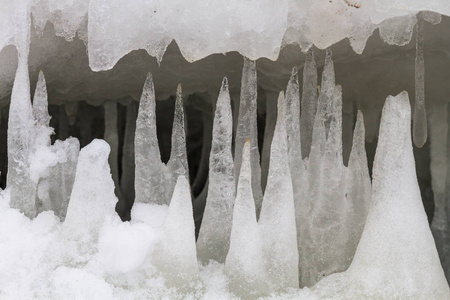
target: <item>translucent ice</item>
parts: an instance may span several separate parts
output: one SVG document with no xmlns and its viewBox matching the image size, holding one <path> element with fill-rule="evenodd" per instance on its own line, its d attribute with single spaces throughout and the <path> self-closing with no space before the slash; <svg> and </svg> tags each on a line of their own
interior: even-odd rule
<svg viewBox="0 0 450 300">
<path fill-rule="evenodd" d="M 222 263 L 224 262 L 229 248 L 235 193 L 234 165 L 231 151 L 232 143 L 232 122 L 231 101 L 228 89 L 228 83 L 227 78 L 224 78 L 217 102 L 214 120 L 211 151 L 210 156 L 208 193 L 202 223 L 197 242 L 197 248 L 199 260 L 206 263 L 210 258 Z"/>
<path fill-rule="evenodd" d="M 35 138 L 36 146 L 50 146 L 50 136 L 54 130 L 49 128 L 50 118 L 48 111 L 48 104 L 46 84 L 43 72 L 41 70 L 39 73 L 38 80 L 33 100 L 33 104 L 32 108 L 33 110 L 33 115 L 36 121 L 36 134 Z"/>
<path fill-rule="evenodd" d="M 225 271 L 229 280 L 228 285 L 230 290 L 239 297 L 246 299 L 254 298 L 264 295 L 268 290 L 266 272 L 263 256 L 261 233 L 256 219 L 255 206 L 252 193 L 251 180 L 250 151 L 250 141 L 248 140 L 244 146 L 242 163 L 235 204 L 233 214 L 233 224 L 231 233 L 230 248 L 225 263 Z"/>
<path fill-rule="evenodd" d="M 424 45 L 423 26 L 424 20 L 420 17 L 419 17 L 416 28 L 417 33 L 416 40 L 416 47 L 415 70 L 415 105 L 413 121 L 413 136 L 414 144 L 419 148 L 423 146 L 427 139 L 427 120 L 425 104 L 424 78 L 425 74 L 424 57 Z"/>
<path fill-rule="evenodd" d="M 162 163 L 160 153 L 156 131 L 156 123 L 155 110 L 156 106 L 155 99 L 155 93 L 151 74 L 148 74 L 144 86 L 139 106 L 138 116 L 136 122 L 136 131 L 134 140 L 135 158 L 135 191 L 136 195 L 135 202 L 140 203 L 148 203 L 167 204 L 165 185 L 165 165 Z"/>
<path fill-rule="evenodd" d="M 166 197 L 171 198 L 176 182 L 179 176 L 184 176 L 185 178 L 189 178 L 188 166 L 186 148 L 186 141 L 184 114 L 184 108 L 181 84 L 178 84 L 177 93 L 172 131 L 171 148 L 170 158 L 167 164 L 167 173 L 168 177 L 166 180 Z"/>
<path fill-rule="evenodd" d="M 298 288 L 299 281 L 297 239 L 294 198 L 290 171 L 288 160 L 288 151 L 285 118 L 286 111 L 284 93 L 281 91 L 278 100 L 278 116 L 274 135 L 272 143 L 270 160 L 268 181 L 261 210 L 259 222 L 262 235 L 264 259 L 268 276 L 273 291 L 282 291 L 288 288 Z"/>
<path fill-rule="evenodd" d="M 187 291 L 189 287 L 193 285 L 199 276 L 199 270 L 197 262 L 195 239 L 195 232 L 190 188 L 188 180 L 184 176 L 180 176 L 177 181 L 166 218 L 163 225 L 163 233 L 161 242 L 156 247 L 153 253 L 152 258 L 154 265 L 166 281 L 167 286 L 175 287 L 182 291 Z"/>
<path fill-rule="evenodd" d="M 235 141 L 234 161 L 235 165 L 235 175 L 236 185 L 238 179 L 242 161 L 242 154 L 244 143 L 250 137 L 251 149 L 252 185 L 253 195 L 255 199 L 255 205 L 258 217 L 261 207 L 262 198 L 261 179 L 260 156 L 258 148 L 257 131 L 257 81 L 256 62 L 244 57 L 244 65 L 242 75 L 241 91 L 238 122 Z"/>
<path fill-rule="evenodd" d="M 330 276 L 318 284 L 315 288 L 320 297 L 328 298 L 336 295 L 348 299 L 378 298 L 383 299 L 395 297 L 402 299 L 450 299 L 450 291 L 442 269 L 423 206 L 417 181 L 411 138 L 411 111 L 407 92 L 402 92 L 396 97 L 388 96 L 383 109 L 373 170 L 372 202 L 365 227 L 353 261 L 347 272 Z"/>
</svg>

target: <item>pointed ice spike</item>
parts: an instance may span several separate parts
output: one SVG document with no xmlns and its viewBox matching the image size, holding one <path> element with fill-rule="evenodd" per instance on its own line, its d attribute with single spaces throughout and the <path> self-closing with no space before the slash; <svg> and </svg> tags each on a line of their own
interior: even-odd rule
<svg viewBox="0 0 450 300">
<path fill-rule="evenodd" d="M 121 190 L 128 204 L 131 204 L 135 196 L 134 184 L 135 168 L 135 156 L 134 145 L 136 126 L 137 112 L 137 108 L 136 103 L 133 99 L 130 104 L 127 106 L 126 121 L 124 139 L 122 161 L 122 174 L 121 178 L 120 183 Z"/>
<path fill-rule="evenodd" d="M 19 61 L 12 91 L 8 122 L 7 144 L 8 156 L 8 167 L 7 186 L 11 192 L 11 198 L 10 207 L 18 209 L 30 218 L 34 217 L 36 213 L 35 197 L 36 193 L 36 183 L 31 180 L 30 171 L 30 153 L 34 145 L 34 134 L 35 132 L 30 95 L 30 88 L 27 59 L 19 56 Z"/>
<path fill-rule="evenodd" d="M 302 143 L 302 153 L 303 157 L 308 157 L 311 149 L 312 137 L 314 123 L 314 119 L 316 114 L 317 100 L 318 99 L 317 92 L 317 81 L 318 79 L 316 63 L 315 62 L 313 49 L 310 49 L 307 54 L 305 63 L 303 71 L 303 83 L 302 94 L 300 127 L 301 131 Z"/>
<path fill-rule="evenodd" d="M 189 179 L 187 156 L 186 151 L 184 113 L 181 83 L 177 88 L 177 95 L 175 105 L 174 119 L 172 128 L 171 151 L 170 158 L 167 164 L 167 168 L 169 177 L 166 187 L 167 191 L 166 191 L 168 199 L 170 199 L 172 195 L 178 176 L 183 176 Z"/>
<path fill-rule="evenodd" d="M 153 264 L 165 279 L 167 286 L 177 288 L 180 292 L 188 291 L 188 289 L 199 276 L 199 271 L 196 254 L 195 233 L 191 195 L 189 183 L 186 177 L 180 176 L 177 181 L 169 207 L 167 215 L 163 225 L 162 241 L 156 247 L 152 256 Z"/>
<path fill-rule="evenodd" d="M 352 149 L 350 155 L 348 167 L 350 173 L 349 184 L 349 191 L 347 197 L 349 204 L 349 210 L 347 214 L 349 222 L 350 237 L 348 244 L 348 263 L 350 264 L 363 231 L 371 199 L 371 180 L 369 174 L 367 158 L 365 147 L 365 131 L 363 115 L 361 111 L 358 111 L 356 124 L 354 129 Z"/>
<path fill-rule="evenodd" d="M 110 146 L 111 150 L 109 158 L 109 162 L 111 169 L 112 175 L 116 188 L 119 188 L 119 171 L 118 156 L 119 138 L 117 128 L 117 103 L 114 101 L 108 101 L 103 104 L 105 113 L 105 120 L 104 118 L 105 126 L 104 139 Z"/>
<path fill-rule="evenodd" d="M 430 155 L 431 161 L 430 166 L 432 187 L 434 198 L 435 207 L 433 219 L 431 226 L 432 231 L 435 238 L 437 249 L 442 258 L 446 241 L 446 236 L 448 229 L 448 224 L 445 205 L 446 191 L 447 161 L 447 136 L 448 132 L 447 121 L 447 103 L 444 104 L 435 106 L 431 115 L 430 122 Z"/>
<path fill-rule="evenodd" d="M 267 182 L 268 171 L 269 167 L 270 155 L 271 143 L 273 138 L 274 132 L 277 116 L 277 103 L 278 93 L 270 92 L 266 92 L 266 116 L 264 132 L 263 144 L 261 156 L 261 186 L 263 191 L 265 190 Z"/>
<path fill-rule="evenodd" d="M 297 238 L 295 213 L 292 182 L 287 158 L 288 154 L 285 118 L 285 102 L 283 92 L 281 92 L 278 101 L 278 116 L 274 135 L 272 143 L 269 170 L 269 178 L 264 196 L 259 223 L 261 229 L 263 242 L 264 259 L 269 280 L 274 291 L 281 291 L 291 288 L 298 288 L 299 284 Z"/>
<path fill-rule="evenodd" d="M 36 121 L 36 126 L 49 127 L 50 119 L 48 112 L 48 104 L 46 84 L 43 72 L 39 71 L 38 80 L 33 100 L 33 115 Z"/>
<path fill-rule="evenodd" d="M 233 214 L 233 221 L 231 235 L 230 246 L 225 263 L 225 272 L 228 278 L 228 284 L 230 291 L 240 298 L 247 299 L 253 299 L 265 295 L 268 291 L 266 270 L 265 269 L 262 246 L 261 233 L 257 223 L 251 183 L 250 148 L 250 140 L 248 139 L 244 146 L 241 168 Z"/>
<path fill-rule="evenodd" d="M 67 214 L 64 223 L 64 229 L 70 232 L 70 236 L 78 240 L 96 240 L 105 218 L 112 217 L 118 217 L 115 211 L 115 207 L 117 199 L 114 193 L 114 184 L 109 167 L 108 160 L 110 149 L 109 145 L 103 140 L 94 139 L 91 143 L 82 149 L 79 154 L 74 185 L 67 210 Z"/>
<path fill-rule="evenodd" d="M 165 167 L 162 162 L 161 159 L 156 130 L 155 103 L 155 93 L 151 74 L 149 73 L 145 82 L 142 95 L 140 100 L 138 116 L 136 122 L 136 129 L 134 145 L 135 151 L 135 202 L 140 203 L 146 203 L 167 204 L 168 199 L 166 197 L 165 184 Z"/>
<path fill-rule="evenodd" d="M 425 104 L 425 96 L 424 77 L 425 73 L 424 58 L 424 46 L 423 25 L 424 21 L 420 16 L 417 21 L 416 30 L 416 47 L 415 70 L 415 105 L 413 123 L 413 137 L 414 143 L 416 147 L 421 148 L 425 143 L 427 139 L 427 120 Z"/>
<path fill-rule="evenodd" d="M 244 57 L 244 63 L 242 77 L 240 101 L 238 122 L 235 141 L 235 154 L 234 158 L 235 166 L 235 176 L 236 184 L 239 177 L 240 168 L 242 160 L 242 152 L 244 144 L 247 138 L 250 138 L 251 147 L 252 185 L 253 195 L 255 199 L 255 205 L 258 217 L 261 206 L 262 200 L 261 177 L 260 156 L 258 148 L 257 129 L 257 79 L 256 62 Z"/>
<path fill-rule="evenodd" d="M 228 89 L 228 82 L 226 76 L 223 81 L 219 96 L 217 102 L 213 126 L 212 143 L 209 167 L 209 182 L 207 199 L 202 222 L 197 242 L 197 247 L 199 260 L 205 263 L 212 259 L 222 263 L 224 262 L 229 248 L 235 192 L 234 165 L 231 152 L 232 140 L 232 122 L 231 101 Z"/>
</svg>

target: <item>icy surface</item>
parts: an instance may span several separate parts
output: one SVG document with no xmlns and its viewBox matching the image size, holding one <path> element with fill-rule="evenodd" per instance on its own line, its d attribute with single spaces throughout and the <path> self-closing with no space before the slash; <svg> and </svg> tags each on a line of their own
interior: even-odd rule
<svg viewBox="0 0 450 300">
<path fill-rule="evenodd" d="M 242 75 L 241 90 L 238 123 L 236 132 L 234 158 L 236 186 L 239 174 L 241 168 L 243 148 L 245 141 L 249 138 L 251 143 L 250 156 L 252 171 L 252 184 L 253 196 L 255 199 L 255 205 L 258 217 L 261 207 L 262 198 L 261 181 L 260 154 L 258 148 L 257 123 L 257 81 L 256 62 L 244 57 L 244 65 Z"/>
<path fill-rule="evenodd" d="M 338 295 L 343 298 L 389 298 L 393 295 L 400 299 L 446 299 L 450 297 L 450 292 L 440 262 L 422 203 L 415 170 L 410 128 L 411 122 L 411 111 L 407 92 L 403 92 L 395 97 L 389 96 L 383 109 L 378 144 L 374 163 L 373 174 L 372 202 L 364 231 L 353 261 L 348 271 L 325 278 L 315 288 L 321 297 L 332 297 Z"/>
<path fill-rule="evenodd" d="M 289 163 L 286 159 L 288 156 L 288 149 L 285 119 L 286 111 L 286 106 L 283 92 L 280 92 L 278 100 L 278 116 L 274 136 L 272 141 L 268 181 L 261 210 L 259 222 L 262 236 L 263 246 L 264 260 L 271 289 L 274 291 L 283 291 L 289 288 L 298 288 L 299 280 L 298 263 L 297 237 L 295 216 L 294 199 Z"/>
<path fill-rule="evenodd" d="M 224 263 L 229 248 L 235 196 L 236 191 L 234 175 L 234 164 L 231 151 L 232 143 L 232 122 L 231 101 L 228 89 L 228 83 L 227 78 L 224 78 L 217 102 L 214 120 L 212 144 L 210 156 L 208 192 L 205 209 L 197 243 L 198 259 L 203 262 L 213 259 L 219 262 Z"/>
<path fill-rule="evenodd" d="M 135 191 L 136 195 L 135 202 L 140 203 L 145 203 L 168 204 L 168 199 L 166 198 L 165 181 L 165 170 L 166 166 L 161 161 L 160 153 L 156 131 L 156 119 L 155 114 L 156 104 L 154 88 L 151 74 L 148 74 L 144 86 L 139 106 L 139 110 L 136 122 L 136 129 L 134 141 L 135 157 Z"/>
<path fill-rule="evenodd" d="M 229 279 L 228 285 L 230 290 L 239 297 L 244 298 L 254 298 L 268 293 L 267 278 L 262 245 L 261 234 L 256 218 L 255 205 L 253 198 L 251 183 L 250 148 L 250 142 L 248 139 L 244 146 L 241 168 L 233 214 L 233 224 L 231 233 L 230 248 L 225 263 L 225 271 Z"/>
</svg>

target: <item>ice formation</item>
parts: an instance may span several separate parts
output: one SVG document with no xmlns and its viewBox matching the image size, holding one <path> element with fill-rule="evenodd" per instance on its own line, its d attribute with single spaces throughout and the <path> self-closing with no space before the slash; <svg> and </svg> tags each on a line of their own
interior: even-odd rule
<svg viewBox="0 0 450 300">
<path fill-rule="evenodd" d="M 46 0 L 0 1 L 0 139 L 5 145 L 0 150 L 0 168 L 8 170 L 6 188 L 0 191 L 0 293 L 1 299 L 162 299 L 255 299 L 259 297 L 274 299 L 449 299 L 450 253 L 449 209 L 450 205 L 450 122 L 442 71 L 433 75 L 433 68 L 445 68 L 446 41 L 428 33 L 446 34 L 450 6 L 445 0 L 421 1 L 393 0 L 280 1 L 260 0 L 239 1 L 89 0 L 67 1 Z M 407 92 L 384 98 L 403 89 L 415 91 L 413 118 Z M 30 89 L 37 83 L 32 102 Z M 424 205 L 432 222 L 430 230 Z"/>
</svg>

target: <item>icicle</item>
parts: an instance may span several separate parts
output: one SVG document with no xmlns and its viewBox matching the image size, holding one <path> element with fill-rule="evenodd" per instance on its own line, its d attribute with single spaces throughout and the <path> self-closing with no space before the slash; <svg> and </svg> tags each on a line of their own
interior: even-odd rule
<svg viewBox="0 0 450 300">
<path fill-rule="evenodd" d="M 311 149 L 312 137 L 314 123 L 314 119 L 316 114 L 317 100 L 317 69 L 316 64 L 314 58 L 314 53 L 311 48 L 307 53 L 303 71 L 303 84 L 301 104 L 301 117 L 300 126 L 302 142 L 302 157 L 308 157 Z"/>
<path fill-rule="evenodd" d="M 180 292 L 189 291 L 189 289 L 199 277 L 199 272 L 196 255 L 195 234 L 191 195 L 189 183 L 186 177 L 180 176 L 177 181 L 166 218 L 163 225 L 162 241 L 156 247 L 153 253 L 152 258 L 154 265 L 166 281 L 166 285 L 170 287 L 176 287 Z"/>
<path fill-rule="evenodd" d="M 104 140 L 109 144 L 111 149 L 109 157 L 109 163 L 111 168 L 112 176 L 117 190 L 119 187 L 119 176 L 118 155 L 119 139 L 117 125 L 117 103 L 114 101 L 108 101 L 103 104 L 105 113 L 104 119 L 105 125 Z"/>
<path fill-rule="evenodd" d="M 424 58 L 424 48 L 423 25 L 423 20 L 420 16 L 417 21 L 416 30 L 416 48 L 415 71 L 415 105 L 413 123 L 413 137 L 414 143 L 419 149 L 423 146 L 427 139 L 427 120 L 425 104 L 424 77 L 425 73 Z"/>
<path fill-rule="evenodd" d="M 135 169 L 135 153 L 134 148 L 136 127 L 137 111 L 136 103 L 133 99 L 127 107 L 126 120 L 122 156 L 122 174 L 120 184 L 121 189 L 122 193 L 128 204 L 132 203 L 135 197 L 134 183 Z"/>
<path fill-rule="evenodd" d="M 261 207 L 262 199 L 261 178 L 260 157 L 258 148 L 257 129 L 257 81 L 256 62 L 244 57 L 244 64 L 242 76 L 241 90 L 239 112 L 238 123 L 236 131 L 235 148 L 235 154 L 234 158 L 235 166 L 235 175 L 236 185 L 239 177 L 240 167 L 241 167 L 243 146 L 247 138 L 250 138 L 251 148 L 252 184 L 253 195 L 255 199 L 255 205 L 258 217 Z"/>
<path fill-rule="evenodd" d="M 41 69 L 38 76 L 38 80 L 33 100 L 33 115 L 36 120 L 36 126 L 49 127 L 50 119 L 48 112 L 48 104 L 46 84 L 44 75 Z"/>
<path fill-rule="evenodd" d="M 445 198 L 447 167 L 447 117 L 447 103 L 444 104 L 435 106 L 431 115 L 430 124 L 430 155 L 431 161 L 430 166 L 432 187 L 434 198 L 435 207 L 433 219 L 431 226 L 435 239 L 437 248 L 442 258 L 446 241 L 446 235 L 448 231 L 448 222 L 447 220 Z"/>
<path fill-rule="evenodd" d="M 168 200 L 166 197 L 165 184 L 164 186 L 165 179 L 164 175 L 165 167 L 161 160 L 156 129 L 156 121 L 155 110 L 156 106 L 155 99 L 155 93 L 151 74 L 149 73 L 147 76 L 140 101 L 138 114 L 136 122 L 136 131 L 134 139 L 135 159 L 135 202 L 140 203 L 148 203 L 167 204 Z"/>
<path fill-rule="evenodd" d="M 277 102 L 278 94 L 271 92 L 266 92 L 266 114 L 264 134 L 262 151 L 261 158 L 261 183 L 262 191 L 264 192 L 267 183 L 267 179 L 269 166 L 271 145 L 274 133 L 277 116 Z"/>
<path fill-rule="evenodd" d="M 348 169 L 350 174 L 347 198 L 349 203 L 349 209 L 347 213 L 349 222 L 347 227 L 350 232 L 350 237 L 348 241 L 347 256 L 347 262 L 349 266 L 352 260 L 365 225 L 371 198 L 371 180 L 369 174 L 367 158 L 365 147 L 365 131 L 363 115 L 361 111 L 358 111 L 356 123 L 353 136 L 353 142 L 348 165 Z"/>
<path fill-rule="evenodd" d="M 228 285 L 230 290 L 237 296 L 244 299 L 251 299 L 263 296 L 269 291 L 267 284 L 267 277 L 263 257 L 261 233 L 257 223 L 255 211 L 255 204 L 253 198 L 251 182 L 250 149 L 250 140 L 248 139 L 244 146 L 240 176 L 238 183 L 236 199 L 234 206 L 230 246 L 225 263 L 225 272 L 228 278 Z"/>
<path fill-rule="evenodd" d="M 114 183 L 112 179 L 108 160 L 110 149 L 109 145 L 105 141 L 96 139 L 80 151 L 76 171 L 75 181 L 71 195 L 64 224 L 64 229 L 71 233 L 67 235 L 84 245 L 79 241 L 88 240 L 95 241 L 106 218 L 114 217 L 118 217 L 115 211 L 115 207 L 117 199 L 114 193 Z"/>
<path fill-rule="evenodd" d="M 183 176 L 189 178 L 188 164 L 187 159 L 185 136 L 185 130 L 183 101 L 181 84 L 179 84 L 177 88 L 177 96 L 175 104 L 174 121 L 173 121 L 171 145 L 171 151 L 170 158 L 167 164 L 168 176 L 166 191 L 168 199 L 170 199 L 172 194 L 178 177 Z"/>
<path fill-rule="evenodd" d="M 259 223 L 262 233 L 264 257 L 265 264 L 272 290 L 277 291 L 281 291 L 291 288 L 298 288 L 299 283 L 298 264 L 297 236 L 292 182 L 287 158 L 288 154 L 286 129 L 285 120 L 285 103 L 283 91 L 278 98 L 278 116 L 274 135 L 271 150 L 269 172 L 269 178 L 264 196 Z"/>
<path fill-rule="evenodd" d="M 217 102 L 214 120 L 209 168 L 209 177 L 208 194 L 202 222 L 197 242 L 198 258 L 205 264 L 210 258 L 222 263 L 224 262 L 229 248 L 235 192 L 234 165 L 231 152 L 232 140 L 232 122 L 231 101 L 228 89 L 228 83 L 227 78 L 224 78 L 219 96 Z"/>
</svg>

